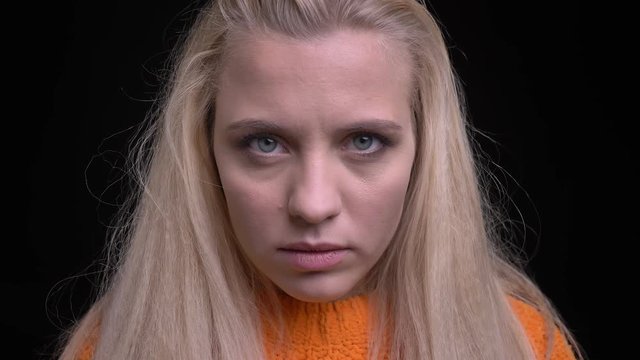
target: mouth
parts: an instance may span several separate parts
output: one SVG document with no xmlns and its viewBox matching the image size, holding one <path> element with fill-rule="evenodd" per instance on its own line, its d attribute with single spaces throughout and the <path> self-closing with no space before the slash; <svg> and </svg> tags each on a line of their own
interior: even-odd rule
<svg viewBox="0 0 640 360">
<path fill-rule="evenodd" d="M 345 257 L 349 252 L 349 248 L 339 247 L 332 247 L 328 250 L 318 250 L 317 248 L 313 250 L 302 250 L 283 248 L 280 249 L 282 258 L 291 266 L 298 271 L 324 271 L 329 270 L 340 264 Z"/>
<path fill-rule="evenodd" d="M 329 252 L 343 250 L 347 250 L 348 247 L 341 245 L 327 243 L 313 244 L 306 243 L 300 242 L 302 243 L 295 243 L 278 249 L 281 250 L 295 252 Z"/>
</svg>

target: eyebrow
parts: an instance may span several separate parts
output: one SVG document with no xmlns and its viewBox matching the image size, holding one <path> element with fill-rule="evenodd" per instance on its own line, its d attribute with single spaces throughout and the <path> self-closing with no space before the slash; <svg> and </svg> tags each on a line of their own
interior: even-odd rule
<svg viewBox="0 0 640 360">
<path fill-rule="evenodd" d="M 372 130 L 397 132 L 402 130 L 402 126 L 394 121 L 375 118 L 365 119 L 352 122 L 343 127 L 339 128 L 338 131 L 345 132 L 352 132 Z M 228 125 L 226 129 L 228 132 L 246 129 L 250 129 L 266 131 L 282 132 L 286 132 L 286 128 L 283 127 L 275 122 L 261 119 L 251 118 L 247 118 L 234 122 Z"/>
</svg>

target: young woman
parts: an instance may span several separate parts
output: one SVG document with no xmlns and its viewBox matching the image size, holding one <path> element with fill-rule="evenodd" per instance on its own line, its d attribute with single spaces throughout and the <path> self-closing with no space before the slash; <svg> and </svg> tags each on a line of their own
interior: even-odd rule
<svg viewBox="0 0 640 360">
<path fill-rule="evenodd" d="M 116 269 L 93 306 L 69 335 L 60 359 L 558 359 L 580 357 L 574 340 L 540 290 L 500 252 L 500 240 L 488 230 L 491 220 L 470 147 L 456 82 L 441 33 L 423 4 L 412 0 L 216 0 L 202 10 L 178 54 L 164 99 L 139 147 L 136 162 L 140 187 L 110 247 Z"/>
</svg>

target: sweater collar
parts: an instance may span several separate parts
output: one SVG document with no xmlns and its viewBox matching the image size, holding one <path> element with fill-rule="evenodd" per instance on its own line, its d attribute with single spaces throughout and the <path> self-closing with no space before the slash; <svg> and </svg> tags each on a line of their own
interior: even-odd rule
<svg viewBox="0 0 640 360">
<path fill-rule="evenodd" d="M 277 339 L 277 333 L 273 327 L 267 323 L 263 323 L 263 332 L 266 349 L 270 359 L 294 359 L 311 358 L 342 359 L 346 358 L 357 359 L 365 359 L 368 347 L 369 301 L 368 296 L 364 294 L 352 296 L 335 301 L 318 303 L 300 301 L 284 293 L 280 295 L 286 331 L 288 333 L 284 347 L 276 345 Z"/>
</svg>

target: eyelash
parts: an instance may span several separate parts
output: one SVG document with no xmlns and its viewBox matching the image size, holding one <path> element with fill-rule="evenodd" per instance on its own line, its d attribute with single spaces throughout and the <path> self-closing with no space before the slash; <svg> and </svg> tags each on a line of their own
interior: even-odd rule
<svg viewBox="0 0 640 360">
<path fill-rule="evenodd" d="M 359 136 L 370 136 L 375 138 L 381 143 L 381 147 L 377 150 L 372 152 L 356 152 L 359 157 L 368 158 L 372 158 L 378 155 L 382 152 L 388 147 L 392 146 L 393 142 L 387 137 L 383 135 L 371 132 L 358 132 L 350 135 L 349 139 L 353 139 Z M 240 144 L 243 149 L 248 149 L 252 141 L 256 139 L 266 138 L 270 138 L 278 142 L 282 147 L 282 143 L 279 138 L 279 137 L 269 133 L 255 133 L 251 134 L 248 134 L 241 138 Z"/>
</svg>

